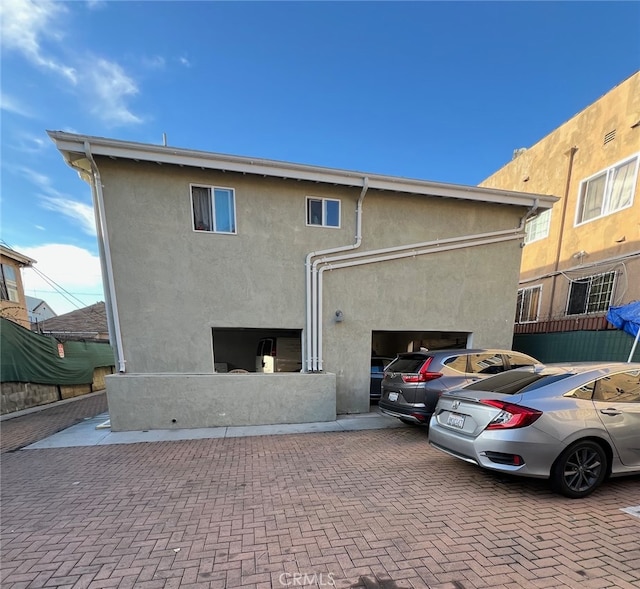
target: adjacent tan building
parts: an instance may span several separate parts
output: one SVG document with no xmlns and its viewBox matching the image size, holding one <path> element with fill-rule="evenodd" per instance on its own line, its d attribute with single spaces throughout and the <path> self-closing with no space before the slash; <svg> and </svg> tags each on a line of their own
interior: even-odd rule
<svg viewBox="0 0 640 589">
<path fill-rule="evenodd" d="M 30 324 L 21 273 L 21 269 L 25 267 L 31 267 L 36 261 L 9 248 L 0 245 L 0 315 L 28 329 Z"/>
<path fill-rule="evenodd" d="M 96 211 L 110 333 L 119 373 L 106 379 L 112 429 L 123 430 L 332 421 L 337 414 L 368 412 L 371 353 L 389 356 L 417 345 L 510 348 L 525 219 L 534 210 L 545 211 L 557 200 L 552 196 L 447 184 L 55 132 L 49 133 L 67 162 L 91 185 Z M 276 336 L 300 338 L 303 373 L 257 374 L 255 352 L 261 339 Z"/>
<path fill-rule="evenodd" d="M 630 77 L 531 147 L 514 151 L 514 159 L 479 185 L 485 187 L 555 195 L 562 198 L 551 210 L 543 211 L 527 223 L 527 236 L 522 258 L 515 332 L 520 333 L 536 333 L 582 329 L 606 329 L 605 315 L 609 307 L 640 299 L 640 199 L 638 194 L 640 155 L 640 71 Z"/>
</svg>

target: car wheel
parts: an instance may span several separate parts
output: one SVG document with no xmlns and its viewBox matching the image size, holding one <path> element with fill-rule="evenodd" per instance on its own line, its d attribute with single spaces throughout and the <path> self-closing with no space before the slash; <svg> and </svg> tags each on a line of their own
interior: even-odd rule
<svg viewBox="0 0 640 589">
<path fill-rule="evenodd" d="M 572 445 L 561 454 L 552 467 L 551 476 L 551 483 L 554 490 L 570 498 L 581 498 L 590 494 L 603 482 L 607 475 L 608 469 L 607 455 L 601 445 L 589 440 L 583 440 Z"/>
</svg>

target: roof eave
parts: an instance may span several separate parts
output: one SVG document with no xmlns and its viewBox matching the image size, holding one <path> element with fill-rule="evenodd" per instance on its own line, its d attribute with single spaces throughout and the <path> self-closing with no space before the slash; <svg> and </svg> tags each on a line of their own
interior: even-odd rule
<svg viewBox="0 0 640 589">
<path fill-rule="evenodd" d="M 114 158 L 217 170 L 354 187 L 362 187 L 365 176 L 368 180 L 369 189 L 407 193 L 529 207 L 537 205 L 538 210 L 550 209 L 559 198 L 553 196 L 443 183 L 300 164 L 190 150 L 158 145 L 137 143 L 54 131 L 47 132 L 69 165 L 76 167 L 85 156 L 85 147 L 88 143 L 92 155 Z"/>
<path fill-rule="evenodd" d="M 9 248 L 0 245 L 0 253 L 6 257 L 12 259 L 17 262 L 20 266 L 25 267 L 30 267 L 37 262 L 37 261 L 23 254 L 21 254 Z"/>
</svg>

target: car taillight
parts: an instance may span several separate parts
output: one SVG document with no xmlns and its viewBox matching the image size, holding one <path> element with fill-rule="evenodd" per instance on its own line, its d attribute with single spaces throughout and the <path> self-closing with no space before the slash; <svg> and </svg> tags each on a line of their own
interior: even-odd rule
<svg viewBox="0 0 640 589">
<path fill-rule="evenodd" d="M 525 427 L 532 424 L 542 415 L 541 411 L 497 400 L 481 400 L 481 403 L 500 409 L 500 413 L 490 422 L 486 428 L 487 430 L 510 429 Z"/>
<path fill-rule="evenodd" d="M 401 375 L 403 382 L 408 383 L 424 382 L 436 379 L 442 376 L 442 373 L 438 372 L 429 372 L 428 370 L 429 366 L 433 359 L 433 357 L 429 357 L 426 361 L 422 366 L 417 374 L 403 374 Z"/>
</svg>

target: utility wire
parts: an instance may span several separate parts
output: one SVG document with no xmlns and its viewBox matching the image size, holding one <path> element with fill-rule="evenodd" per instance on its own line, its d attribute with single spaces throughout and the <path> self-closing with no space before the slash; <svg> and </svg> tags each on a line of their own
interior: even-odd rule
<svg viewBox="0 0 640 589">
<path fill-rule="evenodd" d="M 85 312 L 86 305 L 78 298 L 51 279 L 38 269 L 33 266 L 29 267 L 48 284 L 55 290 L 53 291 L 64 298 L 79 311 L 82 311 L 91 316 L 91 312 Z M 17 251 L 10 245 L 4 239 L 0 239 L 0 242 L 8 248 Z M 71 296 L 75 301 L 70 298 Z"/>
</svg>

